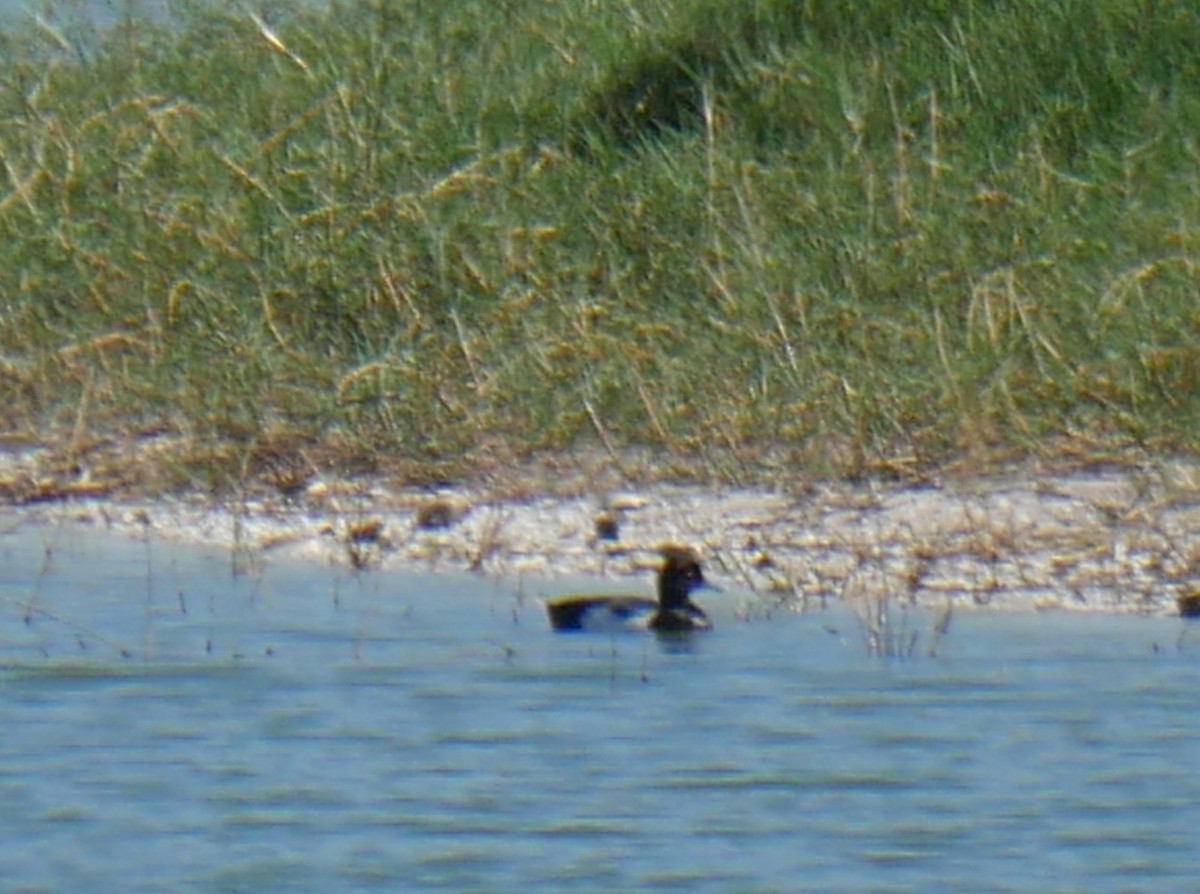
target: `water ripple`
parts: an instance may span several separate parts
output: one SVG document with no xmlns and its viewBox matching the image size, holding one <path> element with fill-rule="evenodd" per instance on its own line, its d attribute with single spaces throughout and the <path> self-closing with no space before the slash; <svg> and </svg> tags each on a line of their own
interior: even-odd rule
<svg viewBox="0 0 1200 894">
<path fill-rule="evenodd" d="M 1177 639 L 1166 620 L 980 615 L 959 617 L 937 660 L 881 661 L 807 617 L 724 625 L 690 651 L 662 651 L 649 638 L 554 637 L 538 615 L 495 611 L 495 585 L 472 579 L 418 578 L 336 586 L 310 569 L 279 566 L 255 581 L 229 580 L 222 563 L 181 550 L 155 572 L 164 593 L 187 592 L 186 612 L 169 613 L 169 598 L 129 597 L 131 561 L 109 547 L 38 585 L 43 606 L 75 625 L 63 632 L 44 619 L 31 631 L 12 613 L 0 619 L 0 875 L 16 890 L 160 891 L 327 890 L 492 891 L 547 890 L 829 891 L 1112 891 L 1187 888 L 1193 876 L 1194 829 L 1200 826 L 1200 718 L 1194 710 L 1200 667 L 1191 649 L 1155 650 L 1144 644 Z M 131 659 L 98 647 L 79 655 L 78 630 L 139 645 Z M 33 588 L 34 567 L 25 581 L 11 568 L 9 586 Z"/>
</svg>

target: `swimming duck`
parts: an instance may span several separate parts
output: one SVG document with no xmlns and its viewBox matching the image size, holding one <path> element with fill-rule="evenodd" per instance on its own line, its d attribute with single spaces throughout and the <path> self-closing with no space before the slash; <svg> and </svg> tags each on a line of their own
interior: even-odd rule
<svg viewBox="0 0 1200 894">
<path fill-rule="evenodd" d="M 622 630 L 651 630 L 662 633 L 711 630 L 712 626 L 703 610 L 691 600 L 690 594 L 697 589 L 720 590 L 705 580 L 699 559 L 694 551 L 685 547 L 667 546 L 660 551 L 665 561 L 658 576 L 658 600 L 640 596 L 610 595 L 571 595 L 549 601 L 546 606 L 552 628 L 557 631 L 581 631 L 614 632 Z"/>
</svg>

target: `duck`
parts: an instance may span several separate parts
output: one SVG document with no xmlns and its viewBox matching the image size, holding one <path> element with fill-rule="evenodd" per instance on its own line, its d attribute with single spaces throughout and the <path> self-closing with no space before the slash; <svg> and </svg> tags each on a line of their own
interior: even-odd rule
<svg viewBox="0 0 1200 894">
<path fill-rule="evenodd" d="M 618 632 L 624 630 L 649 630 L 659 633 L 682 633 L 712 630 L 712 625 L 704 611 L 690 599 L 690 594 L 696 590 L 705 589 L 719 592 L 719 588 L 705 580 L 699 556 L 690 548 L 667 544 L 659 550 L 664 562 L 658 574 L 658 599 L 629 595 L 568 595 L 548 601 L 546 607 L 551 627 L 555 631 Z"/>
</svg>

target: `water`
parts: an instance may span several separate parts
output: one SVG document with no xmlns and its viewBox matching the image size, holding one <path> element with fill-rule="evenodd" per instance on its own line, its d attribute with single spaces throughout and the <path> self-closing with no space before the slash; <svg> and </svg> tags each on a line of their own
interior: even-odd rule
<svg viewBox="0 0 1200 894">
<path fill-rule="evenodd" d="M 719 628 L 687 650 L 661 648 L 653 638 L 553 635 L 533 597 L 540 585 L 446 576 L 350 575 L 331 568 L 274 563 L 235 578 L 230 554 L 25 528 L 0 539 L 0 876 L 13 891 L 786 891 L 1134 891 L 1195 886 L 1195 829 L 1200 827 L 1199 633 L 1178 649 L 1179 620 L 1040 615 L 958 615 L 936 658 L 884 661 L 866 656 L 852 618 L 834 613 L 738 622 L 730 596 L 705 599 Z"/>
</svg>

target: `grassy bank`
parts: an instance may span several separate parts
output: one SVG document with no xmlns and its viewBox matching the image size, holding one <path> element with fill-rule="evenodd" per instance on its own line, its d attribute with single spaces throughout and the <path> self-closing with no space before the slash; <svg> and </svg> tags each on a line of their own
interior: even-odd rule
<svg viewBox="0 0 1200 894">
<path fill-rule="evenodd" d="M 670 466 L 704 479 L 748 476 L 768 461 L 833 476 L 922 469 L 966 455 L 1014 454 L 1065 444 L 1195 450 L 1200 425 L 1200 12 L 1185 0 L 977 0 L 971 3 L 807 0 L 650 0 L 628 3 L 452 0 L 442 3 L 337 2 L 326 12 L 228 13 L 196 4 L 173 24 L 127 23 L 97 37 L 34 23 L 4 33 L 0 47 L 0 386 L 11 440 L 52 441 L 66 469 L 84 465 L 100 445 L 135 445 L 165 433 L 173 447 L 123 474 L 169 487 L 222 487 L 256 473 L 324 466 L 397 471 L 411 478 L 447 476 L 582 444 L 660 449 Z"/>
</svg>

